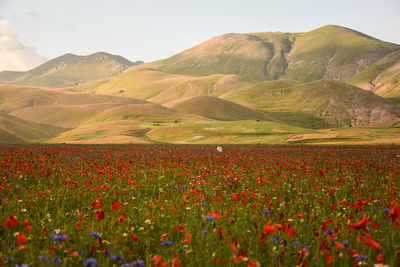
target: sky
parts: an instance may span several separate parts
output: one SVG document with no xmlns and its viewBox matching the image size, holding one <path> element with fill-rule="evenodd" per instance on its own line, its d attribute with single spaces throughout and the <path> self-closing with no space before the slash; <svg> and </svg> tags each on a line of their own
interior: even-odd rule
<svg viewBox="0 0 400 267">
<path fill-rule="evenodd" d="M 234 32 L 238 33 L 259 32 L 305 32 L 329 24 L 334 24 L 354 29 L 382 40 L 400 44 L 400 0 L 273 0 L 195 0 L 31 0 L 0 0 L 0 70 L 11 70 L 26 71 L 46 61 L 67 53 L 86 55 L 101 51 L 122 56 L 132 61 L 140 60 L 148 62 L 169 57 L 218 35 Z"/>
</svg>

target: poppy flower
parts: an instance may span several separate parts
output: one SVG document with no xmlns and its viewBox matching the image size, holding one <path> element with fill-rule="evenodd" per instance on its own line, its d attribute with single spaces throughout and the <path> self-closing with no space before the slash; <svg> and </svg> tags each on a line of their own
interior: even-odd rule
<svg viewBox="0 0 400 267">
<path fill-rule="evenodd" d="M 14 227 L 19 225 L 19 221 L 13 216 L 11 216 L 13 215 L 9 216 L 6 220 L 4 224 L 4 227 Z"/>
<path fill-rule="evenodd" d="M 377 251 L 381 250 L 381 245 L 379 243 L 372 239 L 372 237 L 367 233 L 363 234 L 365 235 L 358 235 L 356 239 L 357 241 L 361 242 L 365 245 Z"/>
<path fill-rule="evenodd" d="M 17 240 L 16 241 L 19 246 L 21 244 L 28 241 L 28 239 L 25 234 L 21 233 L 19 233 L 17 237 Z"/>
<path fill-rule="evenodd" d="M 358 222 L 354 224 L 350 224 L 347 229 L 350 230 L 356 230 L 361 229 L 366 230 L 368 223 L 371 220 L 366 216 L 364 215 L 362 219 Z"/>
<path fill-rule="evenodd" d="M 101 209 L 97 209 L 94 211 L 96 215 L 95 221 L 96 219 L 97 221 L 100 220 L 104 219 L 105 215 L 105 212 Z"/>
</svg>

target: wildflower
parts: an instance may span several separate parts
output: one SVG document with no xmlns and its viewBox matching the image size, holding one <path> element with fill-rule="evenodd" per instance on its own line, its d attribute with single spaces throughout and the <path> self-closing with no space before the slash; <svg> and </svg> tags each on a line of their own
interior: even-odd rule
<svg viewBox="0 0 400 267">
<path fill-rule="evenodd" d="M 101 239 L 101 237 L 99 233 L 95 232 L 92 232 L 89 234 L 97 239 Z"/>
<path fill-rule="evenodd" d="M 221 146 L 217 146 L 217 152 L 222 153 L 223 151 Z"/>
<path fill-rule="evenodd" d="M 84 265 L 84 266 L 89 267 L 96 267 L 97 265 L 97 260 L 94 258 L 89 258 L 85 260 Z"/>
<path fill-rule="evenodd" d="M 361 242 L 365 245 L 377 251 L 381 250 L 381 247 L 379 243 L 372 239 L 372 237 L 367 233 L 363 235 L 358 235 L 356 239 L 357 241 Z"/>
<path fill-rule="evenodd" d="M 95 220 L 100 220 L 104 219 L 105 215 L 105 212 L 101 209 L 97 209 L 94 211 L 97 217 L 96 216 Z"/>
<path fill-rule="evenodd" d="M 263 214 L 269 215 L 271 212 L 268 210 L 263 210 Z"/>
<path fill-rule="evenodd" d="M 214 218 L 211 216 L 206 216 L 204 217 L 207 221 L 208 220 L 212 222 L 214 221 Z"/>
<path fill-rule="evenodd" d="M 122 257 L 120 255 L 112 254 L 111 253 L 111 257 L 113 261 L 121 262 L 122 261 Z"/>
<path fill-rule="evenodd" d="M 19 225 L 19 221 L 13 216 L 11 216 L 13 215 L 9 216 L 6 220 L 4 224 L 4 227 L 13 227 Z"/>
<path fill-rule="evenodd" d="M 167 246 L 172 244 L 172 241 L 167 240 L 160 243 L 162 244 L 160 245 Z"/>
<path fill-rule="evenodd" d="M 129 236 L 133 242 L 137 242 L 140 241 L 139 237 L 138 236 L 134 234 L 130 234 Z"/>
<path fill-rule="evenodd" d="M 273 237 L 272 239 L 275 243 L 279 243 L 280 239 L 281 240 L 280 236 L 276 235 L 278 236 Z"/>
<path fill-rule="evenodd" d="M 53 233 L 51 234 L 51 238 L 55 240 L 59 245 L 61 241 L 66 241 L 68 237 L 66 236 L 68 235 L 60 235 Z"/>
<path fill-rule="evenodd" d="M 131 263 L 133 267 L 134 266 L 145 266 L 145 264 L 144 260 L 137 260 Z"/>
<path fill-rule="evenodd" d="M 77 230 L 81 229 L 84 222 L 82 220 L 78 220 L 80 221 L 77 221 L 75 226 Z"/>
<path fill-rule="evenodd" d="M 206 235 L 210 232 L 209 231 L 205 230 L 204 230 L 200 232 L 203 234 Z"/>
<path fill-rule="evenodd" d="M 168 233 L 164 233 L 164 235 L 163 233 L 160 239 L 160 241 L 163 241 L 165 238 L 169 236 L 169 234 Z"/>
<path fill-rule="evenodd" d="M 300 246 L 300 242 L 296 240 L 296 241 L 293 242 L 292 245 L 295 249 L 297 247 Z"/>
<path fill-rule="evenodd" d="M 187 244 L 192 242 L 192 235 L 190 233 L 186 233 L 188 234 L 185 234 L 184 240 L 184 244 Z"/>
<path fill-rule="evenodd" d="M 349 225 L 347 229 L 350 230 L 354 230 L 361 229 L 366 230 L 367 225 L 370 220 L 367 216 L 364 215 L 362 219 L 358 222 L 354 224 Z"/>
<path fill-rule="evenodd" d="M 40 255 L 38 257 L 39 260 L 46 262 L 48 261 L 48 258 Z"/>
<path fill-rule="evenodd" d="M 154 266 L 158 266 L 161 265 L 163 257 L 162 255 L 156 254 L 158 255 L 154 255 L 153 260 L 154 261 L 153 264 Z"/>
<path fill-rule="evenodd" d="M 21 244 L 28 241 L 28 239 L 25 234 L 21 233 L 19 233 L 17 237 L 17 241 L 16 241 L 19 246 Z"/>
</svg>

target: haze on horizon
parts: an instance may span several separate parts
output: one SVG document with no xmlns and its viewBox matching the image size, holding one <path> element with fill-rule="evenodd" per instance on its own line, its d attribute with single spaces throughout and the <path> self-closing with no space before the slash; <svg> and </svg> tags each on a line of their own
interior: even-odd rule
<svg viewBox="0 0 400 267">
<path fill-rule="evenodd" d="M 34 1 L 26 0 L 0 0 L 0 71 L 7 70 L 27 71 L 49 59 L 68 53 L 84 55 L 102 51 L 123 56 L 132 61 L 141 60 L 147 62 L 168 57 L 189 48 L 217 35 L 232 32 L 265 32 L 269 31 L 304 32 L 329 24 L 334 24 L 350 28 L 388 42 L 400 43 L 400 2 L 396 0 L 387 0 L 379 2 L 373 0 L 337 1 L 325 1 L 307 0 L 299 2 L 289 1 L 273 1 L 251 0 L 245 2 L 223 0 L 215 1 L 205 0 L 200 2 L 179 0 L 164 1 L 158 0 L 141 1 L 131 0 L 106 1 L 92 0 L 83 1 L 75 0 L 65 1 L 43 0 Z"/>
</svg>

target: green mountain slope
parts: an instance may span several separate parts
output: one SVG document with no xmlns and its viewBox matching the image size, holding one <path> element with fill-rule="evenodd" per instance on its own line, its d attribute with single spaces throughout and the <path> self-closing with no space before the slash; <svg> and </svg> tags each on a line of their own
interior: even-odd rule
<svg viewBox="0 0 400 267">
<path fill-rule="evenodd" d="M 101 52 L 85 56 L 79 56 L 71 54 L 67 54 L 56 58 L 45 63 L 33 69 L 22 74 L 20 73 L 6 73 L 0 74 L 0 82 L 14 84 L 37 86 L 55 87 L 57 88 L 64 87 L 102 78 L 116 75 L 122 72 L 131 66 L 137 65 L 143 62 L 136 62 L 134 63 L 122 57 Z M 11 80 L 10 75 L 18 76 Z"/>
<path fill-rule="evenodd" d="M 198 97 L 193 97 L 177 104 L 173 108 L 180 111 L 187 113 L 195 114 L 221 121 L 227 121 L 250 120 L 264 120 L 273 121 L 274 119 L 270 116 L 265 113 L 253 110 L 247 107 L 225 100 L 214 97 L 208 96 L 196 96 Z"/>
<path fill-rule="evenodd" d="M 351 78 L 346 82 L 353 84 L 361 88 L 374 91 L 375 93 L 384 97 L 393 98 L 400 97 L 400 51 L 396 51 L 386 56 L 377 62 L 371 65 L 367 68 L 361 72 Z"/>
<path fill-rule="evenodd" d="M 345 80 L 394 51 L 399 50 L 399 45 L 384 42 L 350 29 L 332 25 L 328 25 L 306 33 L 266 33 L 228 34 L 216 37 L 183 52 L 166 59 L 146 64 L 136 68 L 153 68 L 168 72 L 203 76 L 220 73 L 225 74 L 236 74 L 242 77 L 259 81 L 283 78 L 302 81 L 311 81 L 325 78 L 332 79 Z"/>
<path fill-rule="evenodd" d="M 223 98 L 244 105 L 252 103 L 257 109 L 268 112 L 274 117 L 289 124 L 297 126 L 313 128 L 325 128 L 351 126 L 356 126 L 379 122 L 394 121 L 399 119 L 400 112 L 400 108 L 379 96 L 354 86 L 337 81 L 320 80 L 299 85 L 292 81 L 269 81 L 224 95 Z"/>
</svg>

